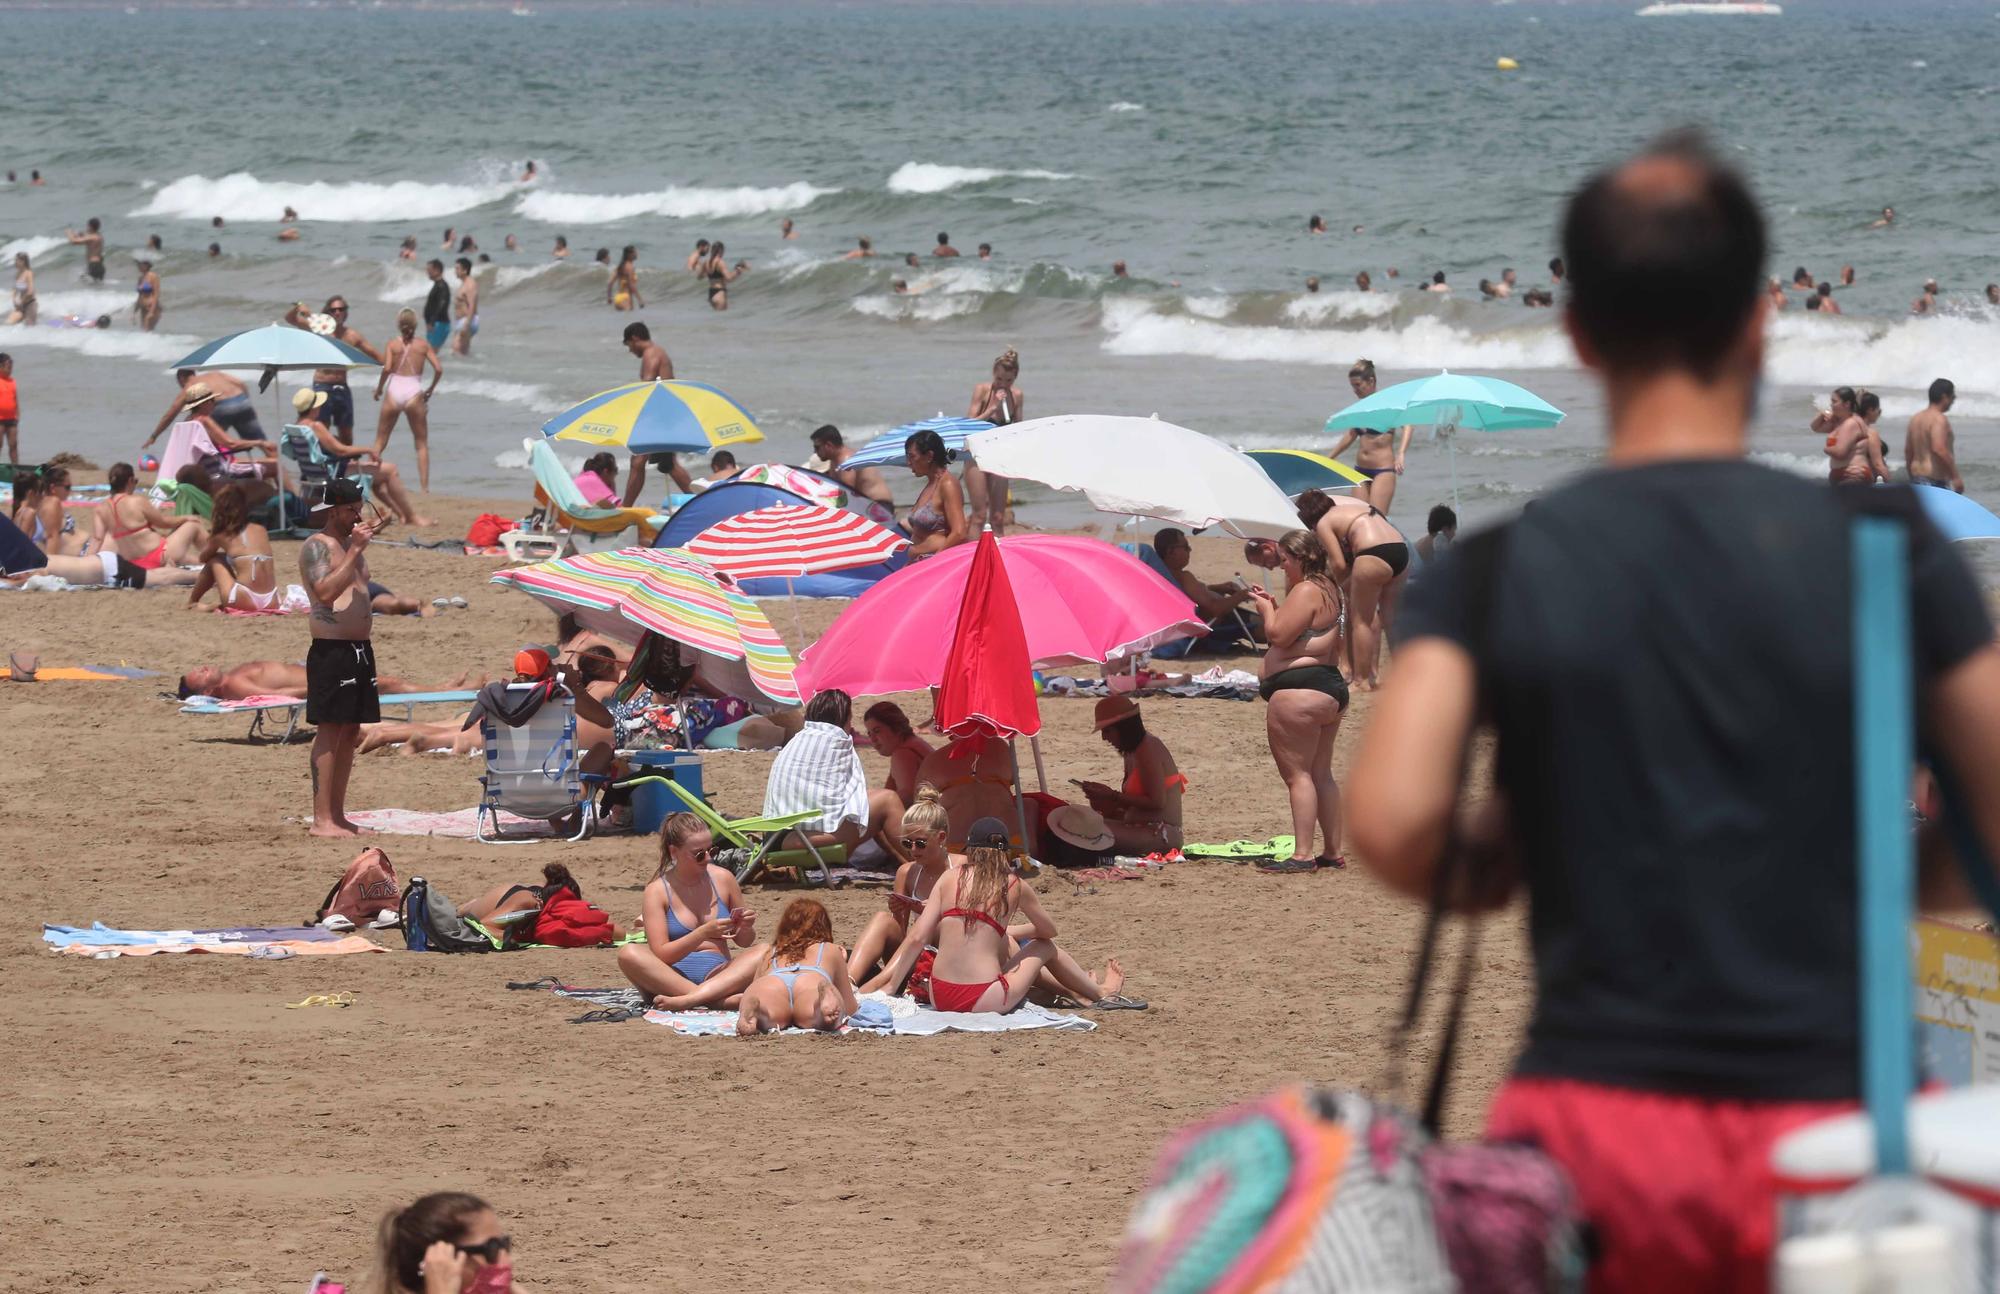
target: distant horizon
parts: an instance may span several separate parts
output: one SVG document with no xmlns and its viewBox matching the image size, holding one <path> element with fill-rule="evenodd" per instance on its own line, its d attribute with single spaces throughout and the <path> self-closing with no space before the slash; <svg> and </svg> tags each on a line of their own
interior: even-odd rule
<svg viewBox="0 0 2000 1294">
<path fill-rule="evenodd" d="M 1050 8 L 1251 10 L 1256 9 L 1459 10 L 1478 12 L 1499 9 L 1634 12 L 1649 0 L 834 0 L 732 0 L 732 9 L 862 10 L 888 8 L 955 10 Z M 524 6 L 540 17 L 555 17 L 567 12 L 660 9 L 715 9 L 714 0 L 0 0 L 0 11 L 12 13 L 115 11 L 193 11 L 216 12 L 277 11 L 507 12 Z M 1779 0 L 1787 15 L 1881 10 L 1880 0 Z M 1990 0 L 1899 0 L 1896 11 L 1961 12 L 1991 8 Z"/>
</svg>

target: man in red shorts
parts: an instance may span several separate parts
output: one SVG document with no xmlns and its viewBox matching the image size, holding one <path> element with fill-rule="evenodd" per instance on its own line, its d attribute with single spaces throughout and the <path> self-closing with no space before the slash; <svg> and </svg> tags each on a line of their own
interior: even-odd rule
<svg viewBox="0 0 2000 1294">
<path fill-rule="evenodd" d="M 1402 617 L 1405 633 L 1347 786 L 1352 844 L 1377 876 L 1406 895 L 1428 897 L 1441 860 L 1462 868 L 1455 903 L 1476 910 L 1526 888 L 1537 991 L 1524 1049 L 1489 1113 L 1488 1136 L 1537 1144 L 1568 1171 L 1597 1242 L 1592 1294 L 1765 1289 L 1776 1222 L 1769 1149 L 1788 1130 L 1854 1105 L 1860 1095 L 1852 629 L 1848 539 L 1853 508 L 1889 491 L 1839 491 L 1745 461 L 1765 339 L 1764 224 L 1747 186 L 1690 138 L 1671 138 L 1588 183 L 1569 203 L 1563 230 L 1566 321 L 1579 357 L 1604 381 L 1611 439 L 1604 467 L 1548 492 L 1513 522 L 1458 542 L 1429 569 Z M 1963 777 L 1981 834 L 2000 846 L 2000 657 L 1979 589 L 1959 559 L 1912 507 L 1909 556 L 1915 661 L 1925 736 Z M 1459 808 L 1470 738 L 1482 718 L 1498 732 L 1493 794 Z"/>
</svg>

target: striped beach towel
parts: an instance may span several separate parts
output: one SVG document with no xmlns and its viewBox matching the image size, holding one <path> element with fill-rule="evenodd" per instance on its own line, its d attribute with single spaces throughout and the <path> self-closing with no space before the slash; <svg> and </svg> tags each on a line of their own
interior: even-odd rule
<svg viewBox="0 0 2000 1294">
<path fill-rule="evenodd" d="M 762 814 L 768 818 L 816 810 L 821 816 L 804 824 L 820 832 L 833 832 L 843 821 L 868 822 L 868 790 L 865 775 L 851 735 L 841 728 L 818 722 L 808 722 L 780 751 L 770 771 Z"/>
</svg>

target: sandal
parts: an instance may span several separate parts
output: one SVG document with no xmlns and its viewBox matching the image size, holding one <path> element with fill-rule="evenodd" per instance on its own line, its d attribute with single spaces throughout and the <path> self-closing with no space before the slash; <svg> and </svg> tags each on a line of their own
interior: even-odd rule
<svg viewBox="0 0 2000 1294">
<path fill-rule="evenodd" d="M 1256 864 L 1256 871 L 1266 874 L 1291 874 L 1308 873 L 1318 870 L 1322 863 L 1316 858 L 1289 858 L 1291 859 L 1263 861 Z"/>
<path fill-rule="evenodd" d="M 570 1019 L 571 1024 L 604 1023 L 615 1023 L 643 1017 L 646 1013 L 643 1009 L 618 1007 L 598 1009 Z"/>
<path fill-rule="evenodd" d="M 347 1007 L 355 1004 L 356 996 L 351 990 L 330 994 L 318 994 L 312 995 L 299 1002 L 285 1004 L 287 1009 L 307 1008 L 316 1006 Z"/>
<path fill-rule="evenodd" d="M 1331 856 L 1322 855 L 1314 860 L 1320 868 L 1325 869 L 1344 870 L 1348 864 L 1344 856 L 1339 855 Z"/>
<path fill-rule="evenodd" d="M 1108 994 L 1091 1003 L 1084 1004 L 1082 1009 L 1103 1011 L 1122 1010 L 1148 1010 L 1148 1004 L 1145 1000 L 1134 998 L 1121 992 Z"/>
<path fill-rule="evenodd" d="M 552 990 L 561 987 L 560 981 L 554 976 L 546 976 L 540 979 L 532 981 L 508 981 L 505 986 L 508 990 Z"/>
</svg>

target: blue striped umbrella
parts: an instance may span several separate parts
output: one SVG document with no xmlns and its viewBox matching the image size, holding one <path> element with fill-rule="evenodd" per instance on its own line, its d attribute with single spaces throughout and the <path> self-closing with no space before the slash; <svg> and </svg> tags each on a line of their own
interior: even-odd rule
<svg viewBox="0 0 2000 1294">
<path fill-rule="evenodd" d="M 337 340 L 288 324 L 277 323 L 239 332 L 210 341 L 177 361 L 172 367 L 202 370 L 251 369 L 292 370 L 377 366 L 377 362 L 363 352 Z"/>
<path fill-rule="evenodd" d="M 994 430 L 994 425 L 985 421 L 939 414 L 935 417 L 901 426 L 876 437 L 842 464 L 842 469 L 900 463 L 905 459 L 905 444 L 910 437 L 921 431 L 930 430 L 938 433 L 948 450 L 964 451 L 966 439 L 975 433 Z"/>
</svg>

